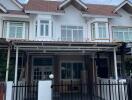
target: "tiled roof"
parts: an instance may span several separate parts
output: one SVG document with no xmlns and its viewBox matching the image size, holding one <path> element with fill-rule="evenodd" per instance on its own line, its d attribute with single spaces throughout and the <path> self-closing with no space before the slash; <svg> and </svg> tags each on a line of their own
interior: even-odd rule
<svg viewBox="0 0 132 100">
<path fill-rule="evenodd" d="M 108 5 L 101 5 L 91 4 L 87 4 L 88 8 L 88 12 L 86 13 L 90 14 L 94 14 L 101 15 L 114 16 L 118 14 L 113 13 L 114 10 L 116 6 Z"/>
<path fill-rule="evenodd" d="M 25 6 L 25 10 L 32 11 L 37 11 L 52 12 L 59 12 L 58 7 L 62 2 L 57 1 L 53 1 L 39 0 L 29 0 L 28 4 L 26 5 Z M 105 5 L 90 4 L 86 4 L 88 8 L 87 12 L 84 13 L 99 15 L 113 16 L 117 15 L 113 13 L 113 12 L 116 7 L 117 6 Z"/>
<path fill-rule="evenodd" d="M 50 1 L 38 0 L 29 0 L 28 4 L 26 5 L 25 6 L 25 10 L 35 11 L 39 11 L 50 12 L 58 12 L 58 10 L 57 9 L 61 2 L 54 1 Z"/>
</svg>

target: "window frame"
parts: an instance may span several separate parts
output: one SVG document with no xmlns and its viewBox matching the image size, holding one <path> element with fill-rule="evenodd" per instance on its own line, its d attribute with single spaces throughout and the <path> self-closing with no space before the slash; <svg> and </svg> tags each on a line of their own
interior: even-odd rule
<svg viewBox="0 0 132 100">
<path fill-rule="evenodd" d="M 54 60 L 53 56 L 42 56 L 34 55 L 33 57 L 32 55 L 31 62 L 32 69 L 31 72 L 31 79 L 34 81 L 39 81 L 41 79 L 34 79 L 34 69 L 36 68 L 40 68 L 40 69 L 44 67 L 39 65 L 37 66 L 38 65 L 34 65 L 34 59 L 37 58 L 41 58 L 39 59 L 43 58 L 41 59 L 45 58 L 49 58 L 52 59 L 52 65 L 49 65 L 50 68 L 51 66 L 51 71 L 53 74 L 54 61 Z M 42 75 L 41 77 L 43 77 L 43 72 Z M 43 80 L 42 78 L 41 80 Z"/>
<path fill-rule="evenodd" d="M 49 31 L 50 29 L 49 28 L 49 21 L 47 20 L 40 20 L 40 25 L 39 28 L 40 26 L 40 31 L 39 36 L 42 37 L 48 37 L 49 35 Z M 46 32 L 46 28 L 48 25 L 48 33 L 47 33 Z M 41 21 L 47 21 L 48 23 L 42 23 Z M 42 36 L 41 28 L 43 28 L 43 34 Z M 41 26 L 42 24 L 43 26 L 44 27 Z M 47 36 L 46 34 L 47 34 L 48 34 Z"/>
<path fill-rule="evenodd" d="M 84 37 L 84 29 L 83 25 L 61 25 L 61 32 L 60 37 L 61 35 L 61 41 L 67 41 L 78 42 L 83 42 L 84 40 L 83 41 Z M 80 36 L 79 30 L 80 31 L 82 31 L 81 35 L 83 35 L 81 37 L 83 38 L 81 40 L 77 39 L 79 40 L 75 40 L 74 33 L 74 31 L 77 31 L 77 35 Z M 62 39 L 62 30 L 64 30 L 63 26 L 64 27 L 65 27 L 66 34 L 65 32 L 66 35 L 65 40 Z M 71 38 L 70 36 L 71 40 L 68 40 L 67 35 L 67 33 L 68 29 L 71 33 Z M 76 29 L 72 28 L 74 29 L 67 28 L 69 27 L 77 27 Z M 63 36 L 63 38 L 64 38 L 64 37 Z"/>
<path fill-rule="evenodd" d="M 34 33 L 37 35 L 34 35 L 38 38 L 51 38 L 52 32 L 52 20 L 48 18 L 38 18 L 37 20 L 36 18 L 35 25 L 36 26 L 37 26 L 35 29 L 37 33 Z M 47 37 L 44 32 L 44 36 L 41 36 L 41 21 L 48 21 L 49 22 L 48 27 L 48 35 Z M 43 24 L 44 24 L 44 23 L 43 22 Z"/>
<path fill-rule="evenodd" d="M 84 61 L 61 61 L 60 64 L 60 79 L 64 81 L 68 81 L 72 80 L 77 81 L 81 79 L 82 78 L 79 79 L 75 78 L 74 79 L 72 74 L 72 77 L 69 79 L 63 79 L 62 76 L 62 65 L 61 67 L 62 63 L 69 63 L 73 65 L 75 62 L 76 63 L 81 63 L 82 65 L 82 71 L 84 68 Z M 73 71 L 72 69 L 72 71 L 71 73 L 73 74 Z M 73 69 L 73 66 L 72 67 L 72 68 Z"/>
<path fill-rule="evenodd" d="M 113 26 L 111 27 L 112 31 L 112 41 L 124 42 L 128 42 L 132 41 L 132 40 L 126 40 L 125 38 L 125 34 L 124 36 L 125 32 L 121 32 L 123 33 L 123 40 L 117 39 L 119 40 L 115 39 L 117 37 L 114 37 L 114 33 L 115 35 L 114 30 L 115 28 L 120 29 L 118 28 L 122 29 L 120 28 L 127 29 L 128 36 L 130 33 L 130 31 L 128 30 L 132 29 L 132 27 L 127 26 L 129 27 L 125 26 Z M 132 31 L 131 32 L 132 34 Z M 119 32 L 118 33 L 119 35 Z"/>
<path fill-rule="evenodd" d="M 91 23 L 91 36 L 92 40 L 110 40 L 109 31 L 108 32 L 109 29 L 108 22 L 104 22 L 98 21 L 99 22 L 95 22 Z M 100 24 L 104 23 L 105 24 L 106 30 L 106 35 L 105 33 L 106 37 L 100 38 L 99 35 L 99 24 L 102 23 Z M 93 35 L 93 25 L 95 26 L 94 30 L 95 28 L 94 32 L 95 32 Z"/>
<path fill-rule="evenodd" d="M 26 37 L 25 38 L 26 34 L 26 22 L 20 21 L 4 21 L 4 25 L 3 30 L 4 28 L 3 35 L 4 36 L 9 39 L 25 39 Z M 11 23 L 22 23 L 22 36 L 23 37 L 19 38 L 16 36 L 16 32 L 15 34 L 15 37 L 11 37 L 9 36 L 10 32 Z M 5 28 L 6 26 L 6 30 Z M 5 33 L 4 34 L 4 32 L 5 32 Z M 4 35 L 5 34 L 7 35 Z"/>
</svg>

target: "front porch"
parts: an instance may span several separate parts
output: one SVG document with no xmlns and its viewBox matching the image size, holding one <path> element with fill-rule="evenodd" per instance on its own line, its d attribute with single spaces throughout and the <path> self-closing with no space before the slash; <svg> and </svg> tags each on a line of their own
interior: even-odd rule
<svg viewBox="0 0 132 100">
<path fill-rule="evenodd" d="M 44 42 L 38 41 L 40 42 L 28 41 L 12 41 L 13 46 L 14 50 L 15 68 L 15 75 L 14 82 L 17 83 L 17 81 L 25 80 L 28 84 L 29 83 L 33 81 L 44 80 L 49 80 L 49 75 L 52 74 L 54 75 L 54 83 L 67 82 L 73 80 L 71 81 L 80 82 L 96 82 L 96 77 L 105 78 L 109 78 L 118 79 L 117 59 L 117 55 L 119 47 L 123 44 L 119 43 L 80 43 L 74 42 L 76 43 L 70 42 Z M 9 62 L 7 64 L 10 62 L 10 55 L 8 55 Z M 21 68 L 23 70 L 19 71 L 17 71 Z M 10 50 L 10 48 L 8 48 L 8 53 Z M 11 52 L 8 54 L 12 54 Z M 21 66 L 19 66 L 20 64 L 21 62 Z"/>
<path fill-rule="evenodd" d="M 118 50 L 122 43 L 80 43 L 74 42 L 76 43 L 70 42 L 51 42 L 37 41 L 39 42 L 31 41 L 12 41 L 10 45 L 5 48 L 8 52 L 7 55 L 7 65 L 6 78 L 6 82 L 8 82 L 9 76 L 10 58 L 14 59 L 15 72 L 14 73 L 14 81 L 11 86 L 11 90 L 13 90 L 11 96 L 11 100 L 41 100 L 44 95 L 45 94 L 55 100 L 68 100 L 72 99 L 85 100 L 112 100 L 110 98 L 108 99 L 104 95 L 104 90 L 109 91 L 113 91 L 107 87 L 113 88 L 113 86 L 119 89 L 120 86 L 124 88 L 124 82 L 120 84 L 117 80 L 119 80 L 118 74 L 117 61 L 117 56 Z M 48 77 L 53 73 L 54 77 L 52 80 Z M 102 83 L 105 79 L 109 80 L 111 78 L 111 80 L 106 83 Z M 100 82 L 97 77 L 101 78 Z M 113 84 L 112 80 L 115 80 Z M 112 92 L 108 92 L 107 95 Z M 113 100 L 118 100 L 118 99 L 114 99 Z M 123 99 L 119 99 L 120 100 L 125 100 Z M 126 93 L 126 91 L 122 93 Z"/>
</svg>

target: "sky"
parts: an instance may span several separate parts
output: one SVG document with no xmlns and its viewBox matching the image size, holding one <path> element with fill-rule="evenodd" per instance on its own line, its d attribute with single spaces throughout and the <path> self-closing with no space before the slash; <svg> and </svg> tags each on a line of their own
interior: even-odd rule
<svg viewBox="0 0 132 100">
<path fill-rule="evenodd" d="M 103 4 L 116 5 L 120 4 L 123 0 L 81 0 L 87 3 L 92 3 L 95 4 L 93 3 L 99 4 Z M 29 0 L 18 0 L 23 3 L 24 3 L 28 1 Z M 132 0 L 131 0 L 131 1 L 132 1 Z"/>
</svg>

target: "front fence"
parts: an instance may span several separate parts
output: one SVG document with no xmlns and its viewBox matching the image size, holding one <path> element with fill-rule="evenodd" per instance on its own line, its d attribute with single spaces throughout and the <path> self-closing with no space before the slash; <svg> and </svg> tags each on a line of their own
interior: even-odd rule
<svg viewBox="0 0 132 100">
<path fill-rule="evenodd" d="M 12 100 L 37 100 L 38 96 L 38 84 L 36 83 L 29 84 L 23 83 L 18 83 L 17 85 L 13 85 L 12 92 Z"/>
<path fill-rule="evenodd" d="M 113 81 L 107 80 L 109 81 L 105 82 L 100 81 L 96 83 L 91 84 L 93 85 L 87 84 L 79 84 L 72 82 L 72 81 L 68 83 L 64 83 L 64 82 L 58 85 L 54 84 L 55 85 L 52 85 L 53 96 L 52 96 L 53 98 L 51 99 L 56 100 L 132 100 L 132 81 L 123 82 L 121 81 Z"/>
<path fill-rule="evenodd" d="M 100 80 L 95 83 L 91 84 L 92 83 L 87 83 L 83 84 L 77 83 L 74 81 L 69 81 L 58 84 L 49 85 L 47 85 L 48 83 L 41 84 L 41 86 L 39 86 L 39 93 L 38 90 L 38 83 L 28 84 L 22 83 L 16 84 L 18 85 L 13 85 L 12 92 L 12 100 L 38 100 L 38 97 L 43 95 L 43 97 L 47 96 L 46 95 L 46 93 L 49 95 L 51 95 L 51 94 L 50 94 L 46 92 L 49 92 L 51 93 L 51 91 L 47 90 L 48 88 L 53 90 L 52 91 L 52 98 L 49 96 L 49 98 L 42 98 L 39 97 L 39 99 L 43 100 L 44 99 L 49 100 L 132 100 L 132 80 L 124 81 L 119 80 L 121 81 L 102 80 L 104 81 Z M 45 86 L 45 85 L 48 86 L 49 87 L 44 88 L 41 88 Z M 41 95 L 40 94 L 40 89 L 41 91 Z"/>
</svg>

